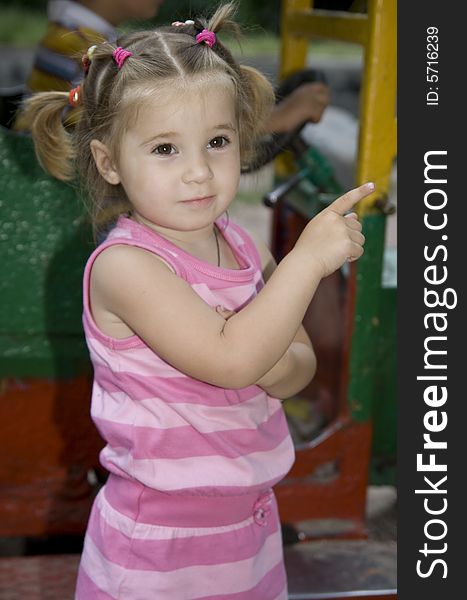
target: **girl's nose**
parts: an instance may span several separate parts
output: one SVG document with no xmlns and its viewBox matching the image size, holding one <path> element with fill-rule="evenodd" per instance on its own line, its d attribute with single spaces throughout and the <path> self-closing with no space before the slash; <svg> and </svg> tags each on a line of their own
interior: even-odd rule
<svg viewBox="0 0 467 600">
<path fill-rule="evenodd" d="M 182 177 L 183 183 L 202 183 L 212 178 L 213 174 L 208 161 L 207 157 L 201 154 L 195 156 L 191 156 L 187 161 L 185 167 Z"/>
</svg>

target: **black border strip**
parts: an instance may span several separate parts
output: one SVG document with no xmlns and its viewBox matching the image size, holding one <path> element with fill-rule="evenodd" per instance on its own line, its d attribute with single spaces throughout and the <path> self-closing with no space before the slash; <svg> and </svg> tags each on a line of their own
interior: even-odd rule
<svg viewBox="0 0 467 600">
<path fill-rule="evenodd" d="M 467 331 L 465 313 L 465 282 L 467 247 L 467 167 L 465 159 L 467 152 L 466 103 L 462 93 L 465 77 L 465 26 L 456 3 L 425 0 L 421 2 L 398 2 L 398 444 L 398 591 L 400 600 L 449 600 L 466 596 L 464 536 L 467 530 L 463 513 L 467 508 L 465 500 L 466 422 L 462 415 L 466 404 L 464 350 Z M 417 470 L 417 454 L 424 455 L 420 462 L 447 466 L 447 471 Z M 447 448 L 424 449 L 424 435 L 429 433 L 430 439 L 447 443 Z M 424 174 L 426 163 L 448 166 L 446 170 L 430 169 Z M 443 204 L 446 196 L 446 206 L 438 209 L 429 208 L 427 204 Z M 442 397 L 442 387 L 446 387 L 447 399 L 437 403 L 436 399 Z M 430 228 L 423 219 L 433 226 L 448 220 L 441 229 Z M 446 275 L 444 283 L 428 283 L 427 279 L 441 279 Z M 425 298 L 425 289 L 438 293 L 438 302 L 434 293 Z M 427 354 L 427 349 L 442 351 L 446 354 Z M 449 305 L 458 304 L 453 308 L 442 307 L 444 297 Z M 438 40 L 426 38 L 435 31 L 436 27 Z M 429 42 L 438 44 L 437 50 L 428 46 Z M 430 313 L 440 313 L 437 318 L 426 316 Z M 426 302 L 439 305 L 430 308 Z M 429 431 L 437 426 L 438 432 Z"/>
</svg>

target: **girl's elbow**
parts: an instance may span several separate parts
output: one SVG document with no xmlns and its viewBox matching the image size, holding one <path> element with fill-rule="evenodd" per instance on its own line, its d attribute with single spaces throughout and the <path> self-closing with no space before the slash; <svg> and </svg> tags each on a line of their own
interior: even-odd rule
<svg viewBox="0 0 467 600">
<path fill-rule="evenodd" d="M 240 361 L 232 361 L 217 372 L 215 385 L 229 389 L 242 389 L 254 384 L 259 380 L 259 376 L 255 368 L 247 364 L 243 361 L 239 360 Z"/>
<path fill-rule="evenodd" d="M 309 360 L 308 377 L 309 379 L 307 385 L 313 380 L 316 374 L 317 368 L 317 359 L 313 349 L 311 349 L 310 357 Z"/>
</svg>

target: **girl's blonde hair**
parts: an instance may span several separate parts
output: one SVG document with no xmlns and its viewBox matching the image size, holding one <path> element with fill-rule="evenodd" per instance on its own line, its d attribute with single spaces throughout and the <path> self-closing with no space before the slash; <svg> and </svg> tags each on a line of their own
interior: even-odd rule
<svg viewBox="0 0 467 600">
<path fill-rule="evenodd" d="M 228 49 L 217 39 L 213 47 L 195 41 L 196 35 L 204 29 L 217 33 L 222 30 L 239 35 L 239 26 L 232 20 L 236 5 L 232 2 L 220 6 L 209 20 L 200 18 L 191 23 L 158 28 L 154 30 L 135 32 L 122 36 L 115 45 L 107 42 L 98 45 L 93 52 L 88 71 L 81 85 L 81 99 L 76 115 L 77 125 L 72 129 L 64 126 L 64 111 L 69 104 L 69 95 L 65 92 L 46 92 L 36 94 L 26 100 L 24 112 L 33 137 L 38 158 L 43 167 L 55 177 L 65 181 L 73 179 L 76 168 L 89 192 L 91 219 L 96 232 L 120 214 L 129 210 L 130 206 L 122 185 L 110 185 L 99 174 L 90 149 L 91 139 L 98 139 L 109 147 L 114 157 L 118 157 L 118 148 L 122 135 L 135 119 L 141 104 L 164 84 L 175 86 L 199 77 L 208 82 L 222 76 L 232 82 L 235 92 L 242 166 L 248 166 L 254 158 L 256 145 L 274 101 L 274 94 L 270 83 L 257 70 L 237 63 Z M 119 69 L 112 55 L 118 45 L 132 53 Z"/>
</svg>

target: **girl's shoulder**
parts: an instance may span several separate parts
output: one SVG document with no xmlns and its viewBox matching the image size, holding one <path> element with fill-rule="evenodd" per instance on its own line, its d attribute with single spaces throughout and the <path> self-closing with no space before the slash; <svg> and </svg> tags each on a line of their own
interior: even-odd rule
<svg viewBox="0 0 467 600">
<path fill-rule="evenodd" d="M 129 243 L 130 238 L 112 236 L 98 247 L 91 256 L 86 266 L 83 282 L 84 312 L 84 321 L 94 336 L 113 348 L 124 343 L 124 347 L 130 347 L 136 341 L 142 342 L 132 325 L 132 313 L 139 310 L 140 300 L 147 294 L 153 297 L 158 304 L 172 293 L 174 281 L 179 279 L 171 264 L 142 243 L 134 244 Z"/>
<path fill-rule="evenodd" d="M 176 255 L 162 244 L 158 244 L 154 235 L 148 235 L 146 230 L 137 223 L 126 217 L 120 217 L 114 226 L 108 232 L 105 238 L 94 251 L 89 258 L 87 268 L 95 270 L 96 266 L 101 270 L 118 266 L 122 260 L 136 268 L 147 261 L 140 261 L 144 255 L 149 253 L 162 264 L 173 272 L 179 274 L 179 268 L 175 261 Z"/>
</svg>

